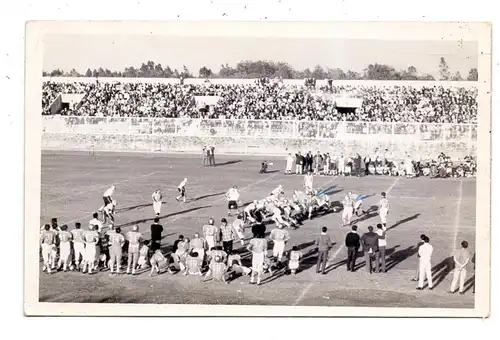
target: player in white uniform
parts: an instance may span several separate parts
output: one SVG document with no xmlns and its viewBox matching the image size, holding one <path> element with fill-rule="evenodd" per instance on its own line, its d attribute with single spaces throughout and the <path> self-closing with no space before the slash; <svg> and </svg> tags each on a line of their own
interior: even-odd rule
<svg viewBox="0 0 500 340">
<path fill-rule="evenodd" d="M 292 173 L 292 169 L 294 160 L 294 157 L 293 157 L 290 152 L 286 158 L 286 165 L 285 174 L 290 174 Z"/>
<path fill-rule="evenodd" d="M 386 199 L 386 194 L 387 193 L 383 192 L 381 194 L 382 197 L 378 204 L 379 210 L 379 215 L 382 223 L 384 227 L 386 227 L 387 221 L 387 217 L 389 210 L 389 202 L 387 198 Z"/>
<path fill-rule="evenodd" d="M 304 186 L 306 194 L 311 194 L 313 191 L 313 176 L 312 172 L 309 171 L 304 177 Z"/>
<path fill-rule="evenodd" d="M 161 212 L 162 200 L 162 194 L 159 188 L 152 194 L 153 208 L 156 217 L 159 217 Z"/>
<path fill-rule="evenodd" d="M 178 201 L 182 199 L 185 204 L 186 200 L 186 190 L 187 178 L 184 178 L 184 179 L 179 185 L 177 188 L 178 192 L 179 190 L 180 195 L 176 197 L 177 202 Z"/>
<path fill-rule="evenodd" d="M 113 201 L 104 207 L 102 211 L 103 217 L 103 223 L 108 223 L 108 219 L 110 220 L 113 225 L 115 220 L 114 215 L 114 213 L 116 205 L 116 201 L 113 200 Z M 102 228 L 102 225 L 99 230 L 100 232 Z"/>
<path fill-rule="evenodd" d="M 104 203 L 99 210 L 100 211 L 102 211 L 104 208 L 106 206 L 111 203 L 112 203 L 113 199 L 112 197 L 114 194 L 116 190 L 116 189 L 115 185 L 113 185 L 105 191 L 103 195 L 103 199 Z M 114 214 L 114 211 L 113 212 Z"/>
<path fill-rule="evenodd" d="M 245 239 L 244 232 L 244 223 L 243 218 L 241 214 L 238 214 L 232 225 L 237 234 L 240 239 L 240 242 L 243 247 L 244 244 L 244 237 Z"/>
<path fill-rule="evenodd" d="M 273 229 L 270 234 L 269 239 L 274 243 L 273 250 L 273 256 L 278 262 L 278 266 L 281 267 L 281 264 L 286 242 L 290 241 L 290 235 L 288 231 L 284 229 L 282 225 L 278 225 L 278 228 Z"/>
<path fill-rule="evenodd" d="M 231 188 L 230 188 L 226 194 L 226 198 L 228 202 L 228 216 L 231 216 L 232 210 L 235 209 L 239 214 L 238 205 L 239 207 L 240 195 L 236 185 Z"/>
<path fill-rule="evenodd" d="M 405 160 L 405 165 L 406 177 L 409 178 L 413 177 L 414 176 L 413 165 L 410 155 L 408 154 Z"/>
<path fill-rule="evenodd" d="M 343 201 L 343 211 L 342 216 L 343 226 L 345 226 L 350 225 L 354 210 L 354 203 L 353 199 L 352 194 L 351 192 L 348 192 Z"/>
</svg>

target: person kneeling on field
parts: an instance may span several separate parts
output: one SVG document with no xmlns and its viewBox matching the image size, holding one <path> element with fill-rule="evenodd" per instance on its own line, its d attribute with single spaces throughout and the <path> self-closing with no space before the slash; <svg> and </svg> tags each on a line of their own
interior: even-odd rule
<svg viewBox="0 0 500 340">
<path fill-rule="evenodd" d="M 149 245 L 150 241 L 148 240 L 144 240 L 142 247 L 140 248 L 139 255 L 138 264 L 141 270 L 147 267 L 149 262 L 149 250 L 150 252 Z"/>
<path fill-rule="evenodd" d="M 302 252 L 299 251 L 297 246 L 293 246 L 289 256 L 289 268 L 291 272 L 292 275 L 296 275 L 296 273 L 299 268 L 300 264 L 300 260 L 303 256 Z"/>
<path fill-rule="evenodd" d="M 184 272 L 181 274 L 186 275 L 197 275 L 201 276 L 202 274 L 201 270 L 202 264 L 203 261 L 200 258 L 198 253 L 196 252 L 192 252 L 187 256 L 186 261 L 186 268 Z"/>
<path fill-rule="evenodd" d="M 226 277 L 227 266 L 223 263 L 221 257 L 219 256 L 215 256 L 214 261 L 210 263 L 208 272 L 207 272 L 204 280 L 202 281 L 205 282 L 211 280 L 223 282 L 223 283 L 227 284 Z"/>
<path fill-rule="evenodd" d="M 161 274 L 162 270 L 164 269 L 167 271 L 171 272 L 169 267 L 167 258 L 164 256 L 159 246 L 155 242 L 152 247 L 154 251 L 154 252 L 150 260 L 151 265 L 151 269 L 150 276 L 152 276 L 156 271 L 156 274 Z"/>
</svg>

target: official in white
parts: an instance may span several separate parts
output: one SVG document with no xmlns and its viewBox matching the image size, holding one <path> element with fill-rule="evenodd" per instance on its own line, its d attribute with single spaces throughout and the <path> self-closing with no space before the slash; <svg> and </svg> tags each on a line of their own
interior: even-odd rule
<svg viewBox="0 0 500 340">
<path fill-rule="evenodd" d="M 427 280 L 429 289 L 432 290 L 433 288 L 432 275 L 431 256 L 432 258 L 433 248 L 430 244 L 430 239 L 426 236 L 423 241 L 425 242 L 420 246 L 418 251 L 419 259 L 419 280 L 417 290 L 423 290 L 424 283 L 425 277 Z"/>
<path fill-rule="evenodd" d="M 231 216 L 232 212 L 233 209 L 237 211 L 238 213 L 238 203 L 240 199 L 240 195 L 238 191 L 238 189 L 236 185 L 233 186 L 233 187 L 229 189 L 225 196 L 228 202 L 228 216 Z"/>
<path fill-rule="evenodd" d="M 380 200 L 378 205 L 379 209 L 379 214 L 381 222 L 384 227 L 386 227 L 387 223 L 387 217 L 389 210 L 389 202 L 387 198 L 386 197 L 386 193 L 384 192 L 381 193 L 382 198 Z"/>
<path fill-rule="evenodd" d="M 304 177 L 304 186 L 306 194 L 310 194 L 313 193 L 313 180 L 314 180 L 312 172 L 309 171 Z"/>
<path fill-rule="evenodd" d="M 468 241 L 461 241 L 461 248 L 454 251 L 453 257 L 455 266 L 452 282 L 450 288 L 450 293 L 455 293 L 458 282 L 459 284 L 459 293 L 464 295 L 464 290 L 465 280 L 467 272 L 466 267 L 470 260 L 471 256 L 467 249 L 468 247 Z"/>
<path fill-rule="evenodd" d="M 156 217 L 160 216 L 162 203 L 162 194 L 159 188 L 152 194 L 153 208 Z"/>
<path fill-rule="evenodd" d="M 290 152 L 286 158 L 286 165 L 285 174 L 290 174 L 292 173 L 292 169 L 294 160 L 294 157 L 293 157 Z"/>
</svg>

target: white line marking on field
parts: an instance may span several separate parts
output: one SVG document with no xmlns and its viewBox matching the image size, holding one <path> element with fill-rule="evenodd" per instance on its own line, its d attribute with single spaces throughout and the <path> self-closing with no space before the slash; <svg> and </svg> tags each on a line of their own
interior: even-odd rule
<svg viewBox="0 0 500 340">
<path fill-rule="evenodd" d="M 456 212 L 455 219 L 454 235 L 453 240 L 453 250 L 456 250 L 457 244 L 458 230 L 459 232 L 460 226 L 460 212 L 462 200 L 463 192 L 463 181 L 460 181 L 459 190 L 459 195 L 458 199 Z"/>
<path fill-rule="evenodd" d="M 399 181 L 400 177 L 398 177 L 386 191 L 387 196 L 394 187 L 397 183 Z"/>
<path fill-rule="evenodd" d="M 335 253 L 332 253 L 332 255 L 330 255 L 327 261 L 326 266 L 327 268 L 329 264 L 329 263 L 335 259 L 341 251 L 343 249 L 343 245 L 342 243 Z"/>
<path fill-rule="evenodd" d="M 157 171 L 147 174 L 139 176 L 131 177 L 121 181 L 110 183 L 106 186 L 101 184 L 88 187 L 84 190 L 79 191 L 75 193 L 71 193 L 71 198 L 82 194 L 87 193 L 90 191 L 95 190 L 102 188 L 102 190 L 103 194 L 105 190 L 112 184 L 114 185 L 126 183 L 140 178 L 148 177 L 157 173 L 160 173 Z M 58 198 L 44 202 L 45 203 L 51 203 L 59 201 L 68 199 L 68 196 L 62 196 Z M 118 191 L 121 188 L 117 188 Z"/>
<path fill-rule="evenodd" d="M 314 284 L 314 283 L 311 282 L 303 289 L 301 293 L 292 305 L 295 306 L 302 300 Z"/>
</svg>

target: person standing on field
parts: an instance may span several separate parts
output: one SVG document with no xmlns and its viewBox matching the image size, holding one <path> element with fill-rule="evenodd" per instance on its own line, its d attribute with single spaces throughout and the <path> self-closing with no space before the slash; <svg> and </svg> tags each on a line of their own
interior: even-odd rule
<svg viewBox="0 0 500 340">
<path fill-rule="evenodd" d="M 429 289 L 432 290 L 433 288 L 432 275 L 431 256 L 432 258 L 433 248 L 430 244 L 430 239 L 426 236 L 423 243 L 420 247 L 418 251 L 419 257 L 419 281 L 418 285 L 417 290 L 423 290 L 424 281 L 427 277 L 428 285 Z"/>
<path fill-rule="evenodd" d="M 378 224 L 376 233 L 378 236 L 378 251 L 376 254 L 376 268 L 377 272 L 381 272 L 385 273 L 386 271 L 386 255 L 385 255 L 387 244 L 386 228 L 383 224 Z M 380 265 L 382 266 L 381 271 L 380 269 Z"/>
<path fill-rule="evenodd" d="M 159 222 L 161 221 L 160 220 L 157 216 L 154 220 L 154 222 L 151 226 L 150 228 L 152 247 L 153 245 L 153 243 L 157 243 L 159 246 L 161 243 L 162 237 L 163 227 Z"/>
<path fill-rule="evenodd" d="M 292 169 L 294 160 L 294 157 L 293 157 L 290 152 L 286 158 L 286 165 L 285 174 L 290 174 L 292 173 Z"/>
<path fill-rule="evenodd" d="M 361 239 L 364 253 L 365 257 L 365 261 L 366 271 L 370 274 L 374 272 L 373 263 L 373 259 L 375 254 L 378 250 L 378 240 L 379 238 L 377 234 L 373 231 L 373 227 L 369 225 L 367 233 L 363 234 Z M 378 267 L 378 263 L 377 266 Z"/>
<path fill-rule="evenodd" d="M 332 243 L 330 238 L 327 234 L 327 228 L 322 226 L 321 234 L 317 236 L 315 243 L 318 250 L 318 255 L 316 273 L 320 273 L 320 270 L 323 275 L 327 274 L 326 273 L 326 264 L 328 260 L 328 253 L 331 247 L 332 247 Z"/>
<path fill-rule="evenodd" d="M 125 237 L 121 233 L 121 227 L 117 227 L 113 230 L 108 231 L 109 242 L 110 246 L 110 259 L 108 265 L 110 269 L 110 273 L 112 274 L 115 272 L 114 270 L 115 263 L 116 265 L 116 274 L 120 274 L 120 270 L 122 259 L 122 250 L 125 243 Z"/>
<path fill-rule="evenodd" d="M 159 188 L 152 194 L 153 208 L 154 212 L 156 217 L 159 217 L 161 212 L 162 200 L 162 194 Z"/>
<path fill-rule="evenodd" d="M 88 267 L 88 273 L 92 275 L 92 271 L 95 269 L 97 249 L 97 244 L 99 240 L 99 235 L 98 231 L 99 227 L 95 224 L 92 229 L 84 232 L 85 250 L 84 263 L 82 273 L 86 272 Z"/>
<path fill-rule="evenodd" d="M 464 293 L 464 289 L 466 274 L 467 274 L 466 267 L 470 260 L 470 254 L 467 249 L 468 247 L 468 241 L 461 241 L 461 249 L 454 250 L 453 257 L 454 263 L 455 265 L 452 282 L 450 288 L 450 293 L 455 293 L 456 289 L 457 283 L 459 283 L 459 292 L 462 296 Z"/>
<path fill-rule="evenodd" d="M 46 224 L 41 232 L 40 238 L 41 248 L 42 249 L 43 267 L 42 271 L 47 271 L 48 274 L 51 274 L 51 267 L 50 265 L 52 248 L 55 242 L 56 235 L 49 224 Z"/>
<path fill-rule="evenodd" d="M 59 241 L 60 252 L 58 265 L 58 269 L 62 269 L 66 272 L 68 269 L 68 264 L 70 263 L 71 247 L 72 233 L 67 231 L 68 227 L 67 225 L 63 225 L 60 232 L 58 233 Z"/>
<path fill-rule="evenodd" d="M 379 214 L 382 225 L 385 227 L 387 226 L 387 217 L 389 210 L 389 202 L 387 198 L 386 199 L 386 194 L 387 193 L 383 192 L 381 194 L 382 197 L 378 204 L 379 210 Z"/>
<path fill-rule="evenodd" d="M 411 281 L 418 282 L 420 274 L 419 275 L 420 271 L 419 268 L 419 264 L 417 264 L 416 272 L 415 273 L 415 277 L 411 279 L 413 280 Z M 425 234 L 421 234 L 420 236 L 420 240 L 416 247 L 417 251 L 420 247 L 420 246 L 424 244 L 424 240 L 426 236 Z M 420 258 L 420 255 L 417 253 L 417 257 Z"/>
<path fill-rule="evenodd" d="M 357 226 L 353 225 L 351 231 L 346 235 L 345 244 L 348 252 L 347 257 L 347 271 L 355 272 L 356 259 L 357 255 L 360 245 L 360 237 L 357 232 Z"/>
<path fill-rule="evenodd" d="M 84 236 L 84 232 L 81 228 L 81 223 L 76 221 L 75 225 L 75 229 L 71 231 L 73 243 L 74 260 L 77 271 L 81 269 L 81 264 L 84 260 L 85 249 Z"/>
<path fill-rule="evenodd" d="M 134 225 L 131 231 L 128 232 L 126 237 L 129 243 L 128 246 L 128 257 L 126 273 L 130 275 L 130 268 L 133 276 L 135 275 L 139 256 L 140 244 L 141 244 L 142 236 L 139 230 L 139 225 Z"/>
</svg>

